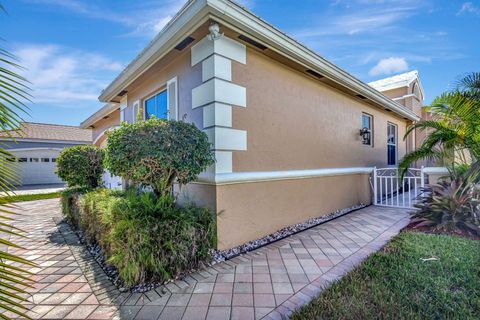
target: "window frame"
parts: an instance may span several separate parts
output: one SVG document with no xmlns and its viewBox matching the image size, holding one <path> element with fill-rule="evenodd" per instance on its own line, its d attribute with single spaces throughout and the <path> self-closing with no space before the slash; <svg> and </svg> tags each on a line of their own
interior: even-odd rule
<svg viewBox="0 0 480 320">
<path fill-rule="evenodd" d="M 143 105 L 143 119 L 144 121 L 147 120 L 146 116 L 147 110 L 146 106 L 146 102 L 150 99 L 164 92 L 166 93 L 167 97 L 167 116 L 166 120 L 170 120 L 170 107 L 168 103 L 168 87 L 165 85 L 160 89 L 156 91 L 148 96 L 144 98 L 142 103 Z"/>
<path fill-rule="evenodd" d="M 394 123 L 390 122 L 387 122 L 387 165 L 390 166 L 397 166 L 398 164 L 398 125 Z M 389 146 L 394 146 L 395 148 L 395 157 L 394 162 L 392 165 L 389 161 Z M 390 143 L 389 140 L 389 127 L 392 126 L 396 129 L 395 130 L 394 144 Z"/>
<path fill-rule="evenodd" d="M 369 147 L 374 147 L 374 119 L 373 115 L 370 114 L 365 112 L 362 112 L 361 121 L 361 129 L 363 129 L 363 117 L 365 116 L 369 117 L 370 121 L 370 143 L 368 144 L 364 144 L 362 140 L 362 146 Z"/>
</svg>

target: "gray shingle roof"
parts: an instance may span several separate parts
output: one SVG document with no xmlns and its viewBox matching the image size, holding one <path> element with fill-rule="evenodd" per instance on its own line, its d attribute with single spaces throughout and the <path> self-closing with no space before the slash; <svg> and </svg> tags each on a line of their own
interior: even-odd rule
<svg viewBox="0 0 480 320">
<path fill-rule="evenodd" d="M 92 130 L 88 129 L 81 129 L 80 127 L 63 125 L 39 123 L 23 122 L 20 130 L 14 131 L 10 131 L 11 135 L 16 138 L 23 139 L 52 140 L 85 142 L 90 143 L 92 142 Z M 0 132 L 0 138 L 8 136 L 7 132 Z"/>
</svg>

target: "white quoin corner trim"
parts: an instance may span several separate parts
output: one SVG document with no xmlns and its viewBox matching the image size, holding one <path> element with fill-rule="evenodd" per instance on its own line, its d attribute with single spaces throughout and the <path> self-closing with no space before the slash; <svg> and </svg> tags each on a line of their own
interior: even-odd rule
<svg viewBox="0 0 480 320">
<path fill-rule="evenodd" d="M 247 62 L 245 45 L 223 35 L 214 39 L 208 36 L 201 40 L 191 48 L 191 66 L 201 63 L 202 71 L 202 84 L 192 90 L 192 109 L 202 108 L 203 114 L 203 128 L 208 137 L 216 156 L 216 164 L 206 171 L 211 175 L 231 173 L 233 171 L 232 152 L 247 150 L 247 131 L 232 128 L 232 107 L 247 107 L 246 88 L 232 82 L 232 61 L 243 64 Z"/>
</svg>

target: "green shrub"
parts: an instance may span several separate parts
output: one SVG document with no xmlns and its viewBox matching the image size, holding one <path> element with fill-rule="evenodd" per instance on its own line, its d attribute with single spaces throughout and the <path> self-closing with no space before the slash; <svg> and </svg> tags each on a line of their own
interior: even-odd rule
<svg viewBox="0 0 480 320">
<path fill-rule="evenodd" d="M 62 213 L 63 213 L 69 223 L 76 227 L 79 225 L 79 216 L 78 201 L 80 197 L 83 193 L 87 192 L 87 189 L 80 187 L 70 187 L 60 192 L 61 196 Z"/>
<path fill-rule="evenodd" d="M 192 206 L 182 208 L 176 207 L 172 195 L 156 197 L 153 193 L 140 193 L 132 189 L 125 192 L 113 191 L 105 189 L 99 189 L 84 194 L 79 204 L 78 217 L 78 222 L 88 241 L 97 243 L 106 257 L 108 262 L 117 268 L 121 277 L 127 285 L 132 285 L 152 281 L 164 281 L 198 267 L 204 262 L 210 260 L 210 253 L 216 244 L 215 216 L 209 209 Z"/>
<path fill-rule="evenodd" d="M 57 173 L 60 178 L 67 183 L 68 187 L 81 187 L 94 189 L 101 185 L 102 175 L 104 171 L 103 164 L 103 159 L 104 151 L 94 146 L 88 145 L 84 145 L 82 146 L 76 146 L 64 149 L 60 154 L 57 160 Z"/>
<path fill-rule="evenodd" d="M 205 170 L 208 166 L 214 163 L 214 155 L 210 148 L 207 135 L 193 125 L 180 121 L 170 121 L 153 118 L 149 120 L 130 124 L 123 123 L 121 128 L 108 132 L 108 142 L 105 163 L 109 171 L 113 174 L 129 180 L 136 184 L 150 185 L 156 195 L 166 195 L 171 194 L 173 184 L 176 180 L 181 186 L 194 180 L 198 174 Z"/>
<path fill-rule="evenodd" d="M 477 182 L 480 176 L 480 162 L 476 162 L 467 171 L 450 171 L 450 178 L 439 181 L 437 185 L 430 186 L 426 188 L 418 204 L 414 205 L 421 210 L 414 214 L 414 222 L 419 226 L 427 226 L 436 231 L 441 231 L 457 233 L 460 232 L 476 236 L 480 236 L 480 187 Z"/>
</svg>

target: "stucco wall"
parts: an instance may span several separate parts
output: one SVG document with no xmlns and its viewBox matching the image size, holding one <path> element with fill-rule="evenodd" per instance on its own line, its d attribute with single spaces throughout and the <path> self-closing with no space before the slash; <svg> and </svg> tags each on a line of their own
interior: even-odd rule
<svg viewBox="0 0 480 320">
<path fill-rule="evenodd" d="M 202 128 L 202 109 L 192 109 L 192 89 L 196 87 L 202 83 L 201 64 L 191 67 L 190 50 L 184 50 L 184 52 L 180 53 L 170 62 L 166 64 L 161 61 L 156 63 L 153 67 L 130 85 L 128 89 L 128 105 L 126 111 L 126 121 L 132 121 L 133 112 L 131 111 L 135 101 L 140 101 L 142 107 L 145 99 L 154 94 L 166 89 L 166 82 L 176 76 L 178 79 L 178 97 L 179 119 L 191 123 L 195 123 L 197 127 Z"/>
<path fill-rule="evenodd" d="M 340 92 L 268 58 L 253 50 L 247 49 L 247 65 L 233 63 L 233 82 L 247 88 L 247 108 L 233 108 L 233 127 L 247 131 L 248 136 L 247 151 L 234 151 L 233 156 L 233 171 L 265 171 L 326 168 L 331 167 L 377 166 L 387 166 L 387 121 L 398 125 L 398 159 L 404 156 L 406 145 L 403 139 L 406 127 L 406 121 L 393 115 L 393 113 L 380 110 Z M 374 147 L 362 145 L 359 134 L 362 112 L 370 113 L 374 118 Z"/>
<path fill-rule="evenodd" d="M 119 125 L 120 121 L 120 114 L 119 110 L 116 110 L 110 114 L 108 118 L 99 120 L 95 124 L 94 122 L 94 127 L 92 131 L 93 137 L 93 141 L 94 141 L 99 137 L 101 138 L 94 144 L 100 147 L 101 143 L 105 140 L 105 137 L 101 137 L 106 129 L 110 128 L 114 126 Z"/>
<path fill-rule="evenodd" d="M 218 239 L 218 249 L 226 249 L 269 234 L 287 226 L 330 213 L 338 209 L 349 207 L 356 204 L 370 202 L 370 189 L 368 181 L 368 175 L 350 175 L 346 176 L 324 177 L 304 179 L 217 186 L 217 211 L 219 215 L 217 219 Z"/>
<path fill-rule="evenodd" d="M 402 88 L 397 88 L 384 91 L 382 91 L 383 94 L 388 97 L 392 99 L 394 98 L 398 98 L 408 94 L 408 88 L 406 87 L 400 87 Z"/>
</svg>

